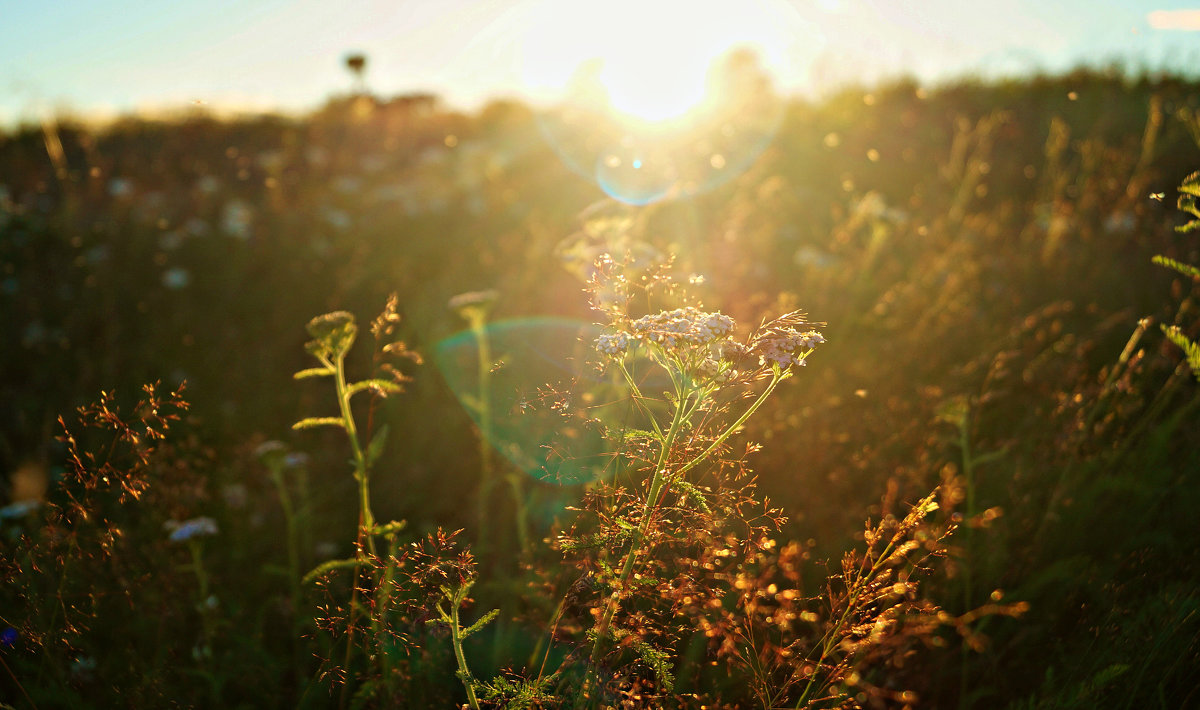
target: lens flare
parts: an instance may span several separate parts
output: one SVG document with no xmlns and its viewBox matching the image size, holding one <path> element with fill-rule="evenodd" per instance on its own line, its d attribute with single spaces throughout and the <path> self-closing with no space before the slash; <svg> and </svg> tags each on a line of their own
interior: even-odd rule
<svg viewBox="0 0 1200 710">
<path fill-rule="evenodd" d="M 484 334 L 495 362 L 487 376 L 491 445 L 519 469 L 542 481 L 570 485 L 593 481 L 610 474 L 614 460 L 603 437 L 606 420 L 619 420 L 627 394 L 623 388 L 599 379 L 594 369 L 594 342 L 601 329 L 595 325 L 570 319 L 548 317 L 500 321 L 487 325 Z M 482 421 L 478 340 L 472 331 L 463 331 L 439 342 L 434 349 L 435 363 L 458 400 L 477 425 Z M 565 385 L 575 380 L 570 400 L 542 396 L 545 386 Z"/>
<path fill-rule="evenodd" d="M 569 168 L 594 182 L 611 197 L 635 205 L 697 193 L 720 185 L 747 169 L 769 144 L 783 119 L 784 102 L 773 77 L 783 68 L 810 63 L 822 46 L 820 33 L 782 0 L 746 0 L 732 13 L 727 4 L 705 0 L 615 0 L 598 11 L 595 6 L 560 0 L 536 6 L 529 11 L 529 33 L 523 42 L 523 81 L 545 110 L 538 116 L 543 135 Z"/>
</svg>

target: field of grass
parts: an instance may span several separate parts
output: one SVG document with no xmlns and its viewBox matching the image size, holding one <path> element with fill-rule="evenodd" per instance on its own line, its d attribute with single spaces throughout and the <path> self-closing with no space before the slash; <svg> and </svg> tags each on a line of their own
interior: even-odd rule
<svg viewBox="0 0 1200 710">
<path fill-rule="evenodd" d="M 1200 264 L 1200 232 L 1183 233 L 1178 186 L 1200 167 L 1200 83 L 1081 70 L 1069 75 L 923 89 L 903 82 L 785 106 L 770 143 L 736 175 L 697 193 L 634 207 L 613 201 L 554 151 L 536 114 L 518 103 L 496 102 L 471 115 L 445 110 L 432 96 L 339 98 L 307 117 L 127 119 L 98 130 L 61 121 L 0 134 L 0 543 L 0 705 L 24 707 L 687 707 L 1200 708 L 1200 388 L 1179 341 L 1200 333 L 1194 278 L 1151 261 L 1154 256 Z"/>
</svg>

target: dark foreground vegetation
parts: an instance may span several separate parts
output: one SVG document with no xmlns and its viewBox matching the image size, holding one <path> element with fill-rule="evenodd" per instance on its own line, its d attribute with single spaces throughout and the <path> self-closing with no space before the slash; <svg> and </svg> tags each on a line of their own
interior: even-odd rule
<svg viewBox="0 0 1200 710">
<path fill-rule="evenodd" d="M 623 209 L 562 164 L 525 106 L 497 102 L 470 116 L 444 110 L 431 97 L 338 99 L 307 118 L 125 120 L 101 130 L 53 123 L 0 136 L 0 468 L 5 478 L 0 527 L 0 701 L 15 707 L 630 707 L 1200 708 L 1200 391 L 1185 354 L 1160 326 L 1197 338 L 1195 279 L 1150 261 L 1156 255 L 1196 264 L 1200 233 L 1178 233 L 1177 186 L 1200 165 L 1200 84 L 1172 78 L 1130 80 L 1084 71 L 1068 76 L 922 90 L 904 83 L 789 106 L 772 144 L 745 172 L 701 194 Z M 691 305 L 675 316 L 704 334 L 667 346 L 645 315 Z M 783 341 L 807 366 L 768 355 Z M 617 375 L 627 364 L 639 393 Z"/>
</svg>

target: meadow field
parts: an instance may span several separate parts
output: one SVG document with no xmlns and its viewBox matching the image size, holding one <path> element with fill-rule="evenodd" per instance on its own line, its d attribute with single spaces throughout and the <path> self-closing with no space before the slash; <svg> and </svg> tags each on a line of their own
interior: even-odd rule
<svg viewBox="0 0 1200 710">
<path fill-rule="evenodd" d="M 127 118 L 99 127 L 63 119 L 0 132 L 0 705 L 16 708 L 205 707 L 256 708 L 1174 708 L 1200 707 L 1200 392 L 1196 277 L 1200 232 L 1177 230 L 1194 218 L 1200 166 L 1200 85 L 1195 80 L 1084 69 L 1070 74 L 924 88 L 908 81 L 778 104 L 771 122 L 706 153 L 703 178 L 650 185 L 578 168 L 593 136 L 564 139 L 539 111 L 510 100 L 459 113 L 429 95 L 336 97 L 310 115 L 225 118 L 185 112 L 171 119 Z"/>
</svg>

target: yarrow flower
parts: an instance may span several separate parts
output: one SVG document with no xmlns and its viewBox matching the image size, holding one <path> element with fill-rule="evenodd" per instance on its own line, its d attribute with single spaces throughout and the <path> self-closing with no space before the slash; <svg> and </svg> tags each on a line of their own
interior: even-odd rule
<svg viewBox="0 0 1200 710">
<path fill-rule="evenodd" d="M 603 354 L 613 356 L 618 356 L 629 348 L 629 335 L 623 331 L 611 334 L 603 334 L 598 337 L 596 341 L 596 346 L 598 351 Z"/>
<path fill-rule="evenodd" d="M 169 520 L 163 526 L 170 531 L 169 540 L 173 542 L 183 542 L 198 537 L 215 535 L 219 532 L 216 521 L 210 517 L 204 516 L 182 521 Z"/>
<path fill-rule="evenodd" d="M 711 313 L 704 312 L 692 307 L 686 307 L 644 316 L 631 324 L 635 337 L 664 344 L 668 347 L 672 347 L 677 343 L 685 343 L 698 345 L 711 343 L 730 334 L 733 330 L 734 322 L 732 318 L 719 312 Z"/>
<path fill-rule="evenodd" d="M 784 328 L 769 333 L 759 338 L 755 344 L 754 352 L 759 356 L 759 364 L 764 365 L 778 364 L 781 369 L 785 369 L 793 365 L 804 366 L 806 356 L 818 345 L 825 342 L 823 336 L 815 331 L 799 331 L 793 328 Z"/>
<path fill-rule="evenodd" d="M 731 334 L 734 328 L 733 318 L 718 312 L 705 312 L 693 307 L 685 307 L 641 317 L 630 324 L 630 330 L 601 335 L 596 342 L 597 350 L 603 354 L 616 357 L 626 352 L 638 341 L 655 343 L 667 349 L 689 346 L 714 345 Z"/>
</svg>

